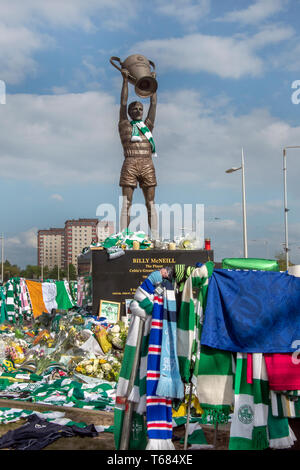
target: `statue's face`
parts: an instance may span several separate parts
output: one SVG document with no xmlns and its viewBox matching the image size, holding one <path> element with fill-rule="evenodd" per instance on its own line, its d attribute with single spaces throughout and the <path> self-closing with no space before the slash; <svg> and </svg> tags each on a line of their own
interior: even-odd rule
<svg viewBox="0 0 300 470">
<path fill-rule="evenodd" d="M 134 120 L 142 120 L 143 116 L 143 107 L 142 103 L 138 102 L 135 102 L 131 104 L 128 109 L 128 113 L 131 119 Z"/>
</svg>

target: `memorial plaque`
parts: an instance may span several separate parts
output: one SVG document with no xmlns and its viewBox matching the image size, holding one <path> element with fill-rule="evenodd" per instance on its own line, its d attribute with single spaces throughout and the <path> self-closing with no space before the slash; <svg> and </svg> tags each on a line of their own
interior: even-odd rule
<svg viewBox="0 0 300 470">
<path fill-rule="evenodd" d="M 213 250 L 155 250 L 127 250 L 123 256 L 109 260 L 105 250 L 92 250 L 92 274 L 93 296 L 93 315 L 98 315 L 99 310 L 100 300 L 112 301 L 121 303 L 121 316 L 125 315 L 126 309 L 125 304 L 127 299 L 133 299 L 136 289 L 151 272 L 155 271 L 167 266 L 173 266 L 176 264 L 183 264 L 193 266 L 198 262 L 204 263 L 210 260 L 213 261 Z"/>
</svg>

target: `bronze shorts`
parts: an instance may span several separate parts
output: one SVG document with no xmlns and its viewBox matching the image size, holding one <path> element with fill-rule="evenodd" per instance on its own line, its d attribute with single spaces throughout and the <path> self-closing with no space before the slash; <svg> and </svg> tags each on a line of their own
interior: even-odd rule
<svg viewBox="0 0 300 470">
<path fill-rule="evenodd" d="M 151 157 L 126 157 L 123 163 L 120 176 L 119 186 L 126 186 L 137 187 L 137 182 L 139 182 L 140 187 L 147 187 L 156 186 L 157 184 L 154 165 Z"/>
</svg>

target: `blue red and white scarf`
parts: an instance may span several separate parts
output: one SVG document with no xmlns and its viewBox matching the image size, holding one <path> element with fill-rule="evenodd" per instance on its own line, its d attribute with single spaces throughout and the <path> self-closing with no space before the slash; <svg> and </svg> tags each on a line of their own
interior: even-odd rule
<svg viewBox="0 0 300 470">
<path fill-rule="evenodd" d="M 155 294 L 152 315 L 151 330 L 150 330 L 148 354 L 147 367 L 146 390 L 147 398 L 146 396 L 147 406 L 146 404 L 148 442 L 146 450 L 157 449 L 164 449 L 175 450 L 172 440 L 172 399 L 164 397 L 157 396 L 156 391 L 160 375 L 161 348 L 162 344 L 163 314 L 163 295 Z"/>
</svg>

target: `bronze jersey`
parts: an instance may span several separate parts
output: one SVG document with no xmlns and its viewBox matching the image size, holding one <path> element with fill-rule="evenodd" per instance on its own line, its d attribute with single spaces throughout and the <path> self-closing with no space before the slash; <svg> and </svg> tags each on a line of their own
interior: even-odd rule
<svg viewBox="0 0 300 470">
<path fill-rule="evenodd" d="M 140 136 L 142 140 L 141 142 L 131 142 L 132 132 L 132 126 L 127 118 L 123 120 L 119 121 L 119 132 L 121 141 L 123 148 L 125 158 L 128 157 L 152 157 L 152 150 L 151 145 L 148 139 L 140 131 Z M 149 118 L 146 117 L 145 124 L 152 133 L 153 127 L 154 127 Z"/>
</svg>

